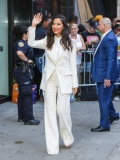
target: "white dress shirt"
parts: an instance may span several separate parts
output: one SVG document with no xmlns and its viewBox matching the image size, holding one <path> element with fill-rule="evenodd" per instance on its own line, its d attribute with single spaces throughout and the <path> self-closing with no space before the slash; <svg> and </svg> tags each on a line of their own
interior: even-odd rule
<svg viewBox="0 0 120 160">
<path fill-rule="evenodd" d="M 57 62 L 58 55 L 58 51 L 60 47 L 60 43 L 61 37 L 59 37 L 55 36 L 54 41 L 53 47 L 54 51 L 53 53 L 52 51 L 53 57 L 55 62 Z"/>
<path fill-rule="evenodd" d="M 95 50 L 93 57 L 93 61 L 94 61 L 94 57 L 101 43 L 104 38 L 111 30 L 111 29 L 106 32 L 101 36 L 101 40 Z"/>
</svg>

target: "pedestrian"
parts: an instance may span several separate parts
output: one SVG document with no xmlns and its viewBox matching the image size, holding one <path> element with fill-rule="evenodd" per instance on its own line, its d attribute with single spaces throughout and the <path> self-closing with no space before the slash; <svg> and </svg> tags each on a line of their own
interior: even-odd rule
<svg viewBox="0 0 120 160">
<path fill-rule="evenodd" d="M 119 19 L 116 17 L 112 19 L 112 28 L 114 32 L 114 28 L 116 24 L 116 21 Z"/>
<path fill-rule="evenodd" d="M 77 72 L 78 82 L 79 84 L 82 83 L 82 78 L 80 74 L 81 72 L 81 67 L 82 53 L 81 51 L 86 50 L 86 47 L 83 39 L 81 35 L 78 34 L 78 25 L 74 23 L 73 22 L 70 26 L 70 34 L 71 32 L 70 37 L 71 39 L 75 40 L 76 46 L 76 52 L 77 50 L 76 55 L 76 62 Z M 81 87 L 79 87 L 77 94 L 78 97 L 81 93 Z M 74 101 L 75 99 L 76 101 L 76 96 L 75 98 L 76 94 L 74 97 Z M 70 101 L 73 101 L 73 99 L 70 98 Z"/>
<path fill-rule="evenodd" d="M 35 41 L 35 32 L 36 26 L 42 19 L 42 14 L 38 14 L 33 17 L 32 25 L 29 29 L 28 44 L 32 47 L 38 48 L 45 49 L 46 57 L 46 62 L 42 77 L 41 88 L 44 92 L 44 98 L 45 120 L 45 130 L 47 150 L 48 154 L 52 154 L 51 155 L 60 153 L 59 152 L 59 136 L 57 122 L 57 118 L 56 114 L 58 114 L 59 119 L 60 135 L 63 141 L 65 146 L 68 147 L 74 142 L 74 138 L 72 134 L 72 124 L 70 114 L 70 93 L 72 92 L 75 94 L 77 91 L 78 84 L 77 80 L 76 61 L 76 51 L 75 42 L 70 40 L 69 33 L 69 28 L 66 19 L 63 15 L 58 15 L 54 17 L 50 23 L 49 27 L 47 31 L 47 35 L 44 39 L 37 41 Z M 56 98 L 57 96 L 57 100 L 56 102 Z"/>
<path fill-rule="evenodd" d="M 97 21 L 98 23 L 100 19 L 103 18 L 103 15 L 96 15 L 93 20 Z M 97 28 L 96 31 L 101 37 L 102 35 Z"/>
<path fill-rule="evenodd" d="M 27 27 L 19 25 L 16 25 L 13 30 L 13 36 L 14 34 L 16 38 L 16 42 L 14 44 L 14 55 L 15 65 L 13 71 L 13 75 L 16 80 L 18 84 L 19 93 L 18 98 L 18 122 L 24 122 L 25 125 L 37 125 L 41 122 L 38 120 L 34 119 L 33 113 L 32 96 L 32 89 L 33 71 L 33 62 L 34 56 L 33 49 L 29 46 L 28 45 L 26 41 L 27 41 L 28 37 L 28 32 Z"/>
<path fill-rule="evenodd" d="M 70 34 L 71 32 L 70 37 L 71 39 L 75 40 L 76 46 L 76 52 L 77 50 L 76 55 L 76 65 L 77 69 L 78 81 L 80 84 L 80 73 L 79 70 L 80 72 L 80 67 L 82 58 L 82 54 L 81 51 L 86 50 L 86 47 L 83 39 L 81 35 L 77 34 L 78 30 L 78 25 L 74 23 L 73 22 L 70 26 Z"/>
<path fill-rule="evenodd" d="M 98 22 L 94 20 L 93 19 L 92 17 L 91 19 L 89 19 L 86 23 L 90 24 L 89 25 L 89 29 L 81 34 L 84 40 L 85 44 L 88 49 L 90 48 L 94 48 L 96 46 L 94 46 L 100 39 L 100 35 L 96 32 L 98 24 Z"/>
<path fill-rule="evenodd" d="M 92 128 L 91 131 L 93 132 L 97 132 L 110 131 L 110 124 L 114 123 L 112 122 L 119 119 L 119 113 L 117 113 L 112 102 L 112 94 L 115 80 L 117 79 L 119 74 L 118 74 L 117 55 L 117 51 L 118 45 L 117 40 L 111 28 L 111 22 L 109 18 L 103 18 L 99 20 L 98 27 L 99 31 L 103 34 L 101 38 L 101 40 L 96 49 L 94 53 L 92 69 L 92 78 L 97 84 L 98 93 L 98 97 L 100 109 L 100 123 L 98 127 L 96 128 Z"/>
<path fill-rule="evenodd" d="M 42 69 L 44 64 L 43 63 L 43 58 L 42 60 L 44 53 L 45 55 L 45 50 L 43 49 L 39 49 L 35 48 L 34 50 L 35 66 L 36 66 L 35 69 L 34 83 L 37 84 L 37 99 L 40 99 L 41 93 L 38 92 L 40 91 L 39 88 L 40 84 L 42 75 Z M 36 29 L 35 38 L 37 40 L 43 39 L 46 35 L 46 31 L 51 20 L 51 19 L 50 17 L 46 15 L 47 16 L 44 16 L 41 23 L 37 25 Z"/>
<path fill-rule="evenodd" d="M 94 20 L 92 19 L 94 18 L 90 18 L 86 23 L 88 23 L 89 27 L 89 29 L 81 34 L 85 43 L 87 50 L 90 51 L 94 51 L 95 48 L 97 44 L 100 40 L 100 36 L 99 33 L 96 32 L 98 24 L 98 22 Z M 86 53 L 82 54 L 83 70 L 86 70 L 87 72 L 91 72 L 91 68 L 92 64 L 91 59 L 92 61 L 93 56 L 94 55 L 90 54 L 91 52 L 90 53 Z"/>
</svg>

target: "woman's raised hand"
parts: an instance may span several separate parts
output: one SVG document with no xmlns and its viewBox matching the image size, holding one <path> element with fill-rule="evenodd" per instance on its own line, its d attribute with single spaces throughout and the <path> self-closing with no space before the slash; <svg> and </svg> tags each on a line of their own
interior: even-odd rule
<svg viewBox="0 0 120 160">
<path fill-rule="evenodd" d="M 36 27 L 36 25 L 40 23 L 42 20 L 42 14 L 40 13 L 36 14 L 35 14 L 33 19 L 32 22 L 32 27 Z"/>
</svg>

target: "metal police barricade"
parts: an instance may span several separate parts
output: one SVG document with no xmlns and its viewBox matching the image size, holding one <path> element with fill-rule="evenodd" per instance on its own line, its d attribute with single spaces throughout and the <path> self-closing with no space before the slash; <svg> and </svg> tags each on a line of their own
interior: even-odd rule
<svg viewBox="0 0 120 160">
<path fill-rule="evenodd" d="M 78 88 L 79 92 L 79 93 L 77 97 L 80 97 L 80 100 L 84 101 L 86 100 L 90 101 L 93 100 L 97 100 L 97 94 L 96 83 L 94 83 L 91 76 L 91 72 L 92 62 L 93 58 L 94 48 L 89 49 L 84 51 L 82 51 L 82 69 L 81 73 L 77 73 L 80 74 L 81 78 L 81 83 L 79 83 L 79 90 Z M 79 76 L 78 77 L 79 79 Z"/>
<path fill-rule="evenodd" d="M 86 50 L 81 52 L 82 54 L 82 72 L 78 74 L 81 74 L 82 79 L 82 83 L 79 83 L 78 85 L 80 89 L 81 87 L 81 92 L 80 99 L 82 100 L 86 100 L 86 99 L 90 100 L 94 99 L 92 100 L 97 100 L 97 89 L 95 81 L 94 83 L 91 76 L 91 71 L 93 56 L 94 50 L 92 49 L 88 49 L 90 50 Z M 45 53 L 42 57 L 40 57 L 39 62 L 40 64 L 42 59 L 42 74 L 45 66 Z M 120 82 L 116 82 L 115 85 L 120 85 Z M 42 94 L 44 98 L 44 91 L 42 91 Z M 83 96 L 82 94 L 83 92 Z M 91 93 L 88 93 L 89 92 Z"/>
<path fill-rule="evenodd" d="M 39 58 L 39 63 L 42 63 L 42 73 L 43 75 L 43 71 L 45 66 L 45 52 L 43 56 Z M 42 98 L 44 102 L 44 91 L 42 89 Z M 39 95 L 40 93 L 40 88 L 39 90 Z"/>
<path fill-rule="evenodd" d="M 90 49 L 92 50 L 88 50 L 82 51 L 82 83 L 78 85 L 81 86 L 94 86 L 97 84 L 93 82 L 91 76 L 91 71 L 93 56 L 94 50 Z"/>
<path fill-rule="evenodd" d="M 79 88 L 81 94 L 79 94 L 81 100 L 97 100 L 97 89 L 96 84 L 97 83 L 93 82 L 91 74 L 91 70 L 93 57 L 94 49 L 90 49 L 88 50 L 82 51 L 82 72 L 78 74 L 81 74 L 82 82 L 78 84 Z M 116 82 L 114 84 L 116 85 L 120 85 L 120 76 L 119 78 L 119 82 L 117 78 Z M 120 92 L 119 90 L 118 92 Z"/>
<path fill-rule="evenodd" d="M 43 62 L 42 63 L 42 72 L 43 74 L 43 70 L 45 65 L 45 52 L 44 55 L 41 57 L 39 57 L 39 63 Z M 41 62 L 41 60 L 42 60 L 42 61 Z"/>
</svg>

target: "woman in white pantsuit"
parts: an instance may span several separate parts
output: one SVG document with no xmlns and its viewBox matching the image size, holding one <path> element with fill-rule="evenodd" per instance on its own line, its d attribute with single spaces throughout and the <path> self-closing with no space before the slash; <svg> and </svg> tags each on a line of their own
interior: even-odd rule
<svg viewBox="0 0 120 160">
<path fill-rule="evenodd" d="M 47 35 L 44 39 L 36 41 L 35 40 L 35 33 L 36 25 L 41 22 L 42 18 L 42 14 L 38 14 L 36 15 L 35 15 L 32 22 L 32 26 L 28 28 L 28 43 L 31 47 L 45 49 L 46 57 L 46 62 L 45 67 L 43 73 L 42 80 L 40 88 L 45 91 L 44 92 L 44 97 L 45 119 L 45 131 L 47 150 L 48 154 L 58 154 L 59 152 L 59 135 L 57 121 L 57 115 L 58 113 L 59 121 L 60 135 L 66 147 L 68 147 L 74 142 L 74 138 L 71 131 L 72 127 L 72 124 L 70 114 L 70 93 L 74 92 L 74 95 L 77 91 L 78 84 L 77 80 L 76 61 L 76 51 L 75 42 L 70 40 L 69 36 L 69 32 L 68 25 L 66 19 L 63 15 L 58 15 L 53 18 L 47 31 Z M 56 95 L 57 97 L 57 102 L 56 99 Z"/>
</svg>

